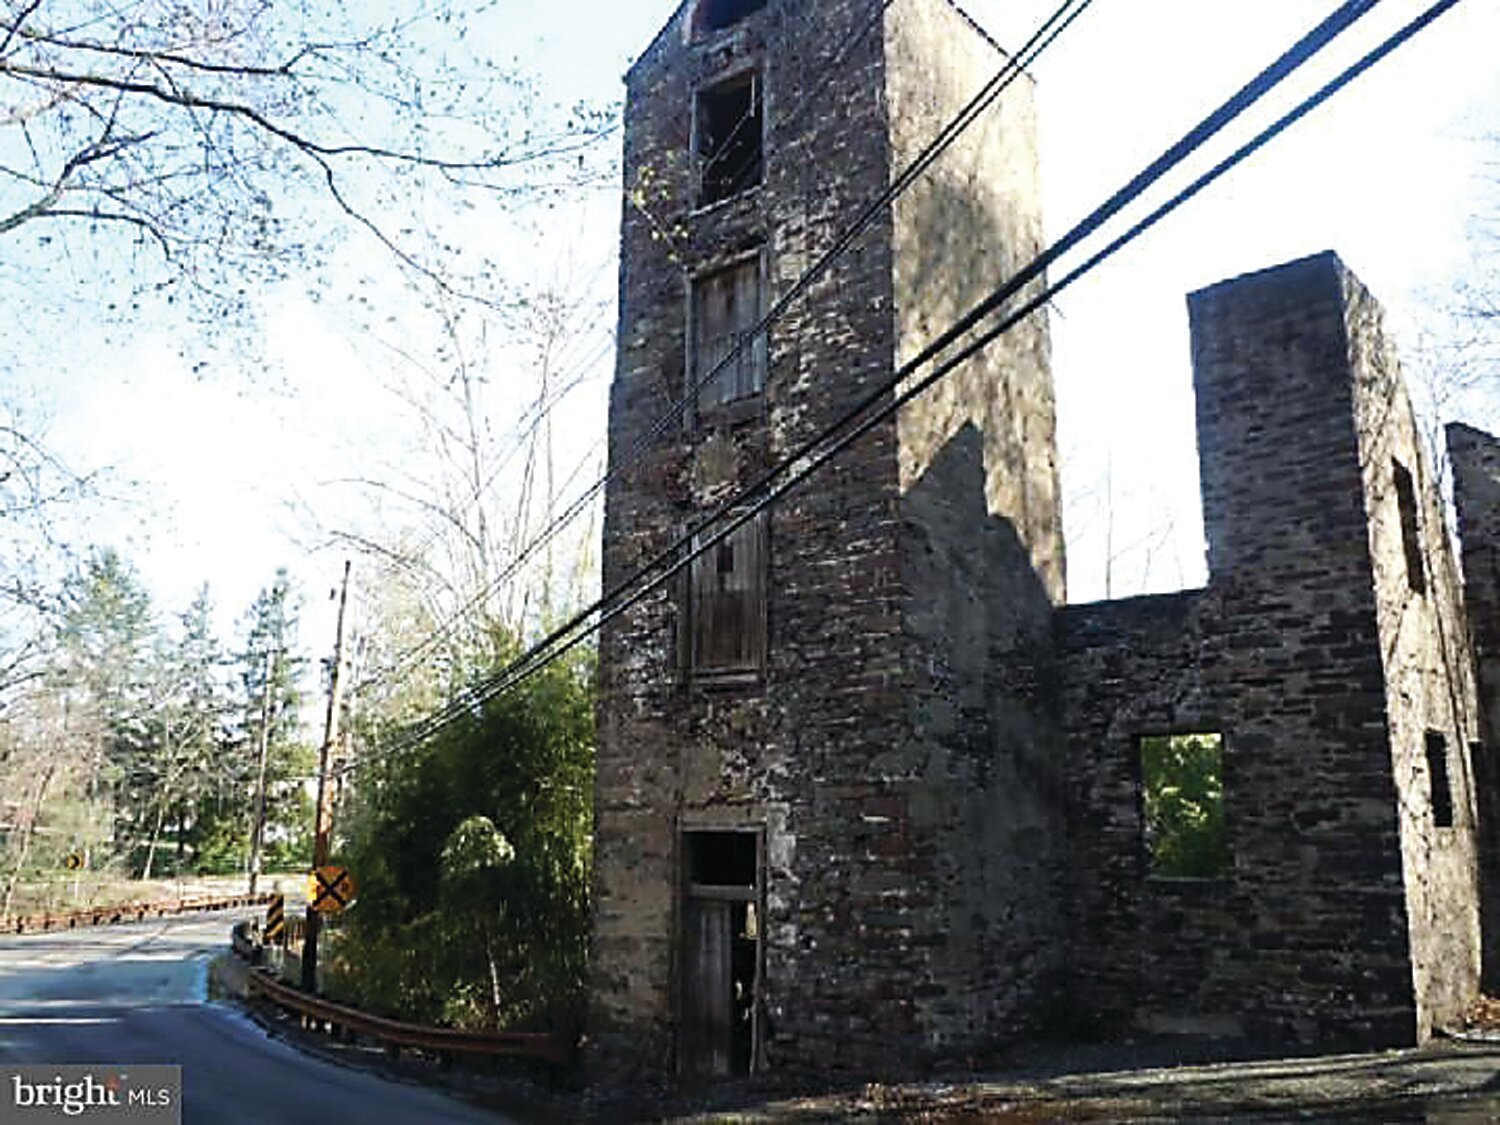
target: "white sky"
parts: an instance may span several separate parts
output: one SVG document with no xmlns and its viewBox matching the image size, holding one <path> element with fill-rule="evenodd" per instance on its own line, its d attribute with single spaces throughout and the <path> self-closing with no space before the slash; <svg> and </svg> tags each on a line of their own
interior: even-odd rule
<svg viewBox="0 0 1500 1125">
<path fill-rule="evenodd" d="M 1114 594 L 1173 588 L 1203 580 L 1184 293 L 1215 280 L 1322 249 L 1334 248 L 1399 318 L 1409 314 L 1420 291 L 1446 285 L 1461 261 L 1479 148 L 1469 141 L 1500 99 L 1494 52 L 1500 40 L 1500 4 L 1467 0 L 1414 44 L 1063 299 L 1053 323 L 1073 601 L 1104 596 L 1101 481 L 1109 468 L 1117 548 L 1148 541 L 1116 562 Z M 118 481 L 139 480 L 142 500 L 93 532 L 118 545 L 144 570 L 162 607 L 175 613 L 205 578 L 215 590 L 226 629 L 280 563 L 292 568 L 309 596 L 303 641 L 319 652 L 331 641 L 331 610 L 322 595 L 340 571 L 338 555 L 309 556 L 290 537 L 285 498 L 351 469 L 362 457 L 385 458 L 402 421 L 326 309 L 286 299 L 268 316 L 267 371 L 236 375 L 234 355 L 215 356 L 208 378 L 195 377 L 176 342 L 145 332 L 107 359 L 76 352 L 71 366 L 29 377 L 51 404 L 53 443 L 79 466 L 112 465 Z M 1100 0 L 1038 66 L 1045 211 L 1055 237 L 1332 7 L 1334 0 Z M 675 7 L 667 2 L 513 0 L 505 14 L 512 37 L 498 48 L 531 64 L 558 101 L 618 96 L 618 77 Z M 1054 2 L 975 0 L 1004 42 L 1017 43 Z M 559 217 L 555 237 L 609 246 L 619 208 L 609 199 L 588 218 Z M 603 379 L 571 415 L 568 429 L 579 450 L 603 432 Z M 1389 0 L 1357 37 L 1366 45 L 1425 5 Z"/>
</svg>

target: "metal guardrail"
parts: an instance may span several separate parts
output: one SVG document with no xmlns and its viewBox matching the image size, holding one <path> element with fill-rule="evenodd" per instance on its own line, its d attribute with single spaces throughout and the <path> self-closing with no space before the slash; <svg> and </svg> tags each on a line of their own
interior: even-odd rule
<svg viewBox="0 0 1500 1125">
<path fill-rule="evenodd" d="M 207 898 L 195 898 L 146 903 L 136 903 L 94 908 L 89 910 L 22 916 L 7 920 L 0 928 L 0 934 L 42 933 L 96 926 L 142 921 L 147 919 L 203 912 L 210 912 L 264 905 L 272 896 L 262 894 Z"/>
<path fill-rule="evenodd" d="M 252 969 L 249 975 L 249 991 L 309 1020 L 326 1023 L 332 1035 L 342 1031 L 380 1041 L 395 1051 L 405 1047 L 447 1055 L 460 1054 L 519 1057 L 537 1060 L 555 1067 L 567 1066 L 574 1056 L 571 1047 L 562 1037 L 544 1033 L 506 1032 L 475 1032 L 405 1023 L 376 1016 L 308 994 L 281 981 L 264 969 Z M 233 929 L 234 952 L 255 965 L 261 948 L 250 941 L 247 924 L 241 923 Z"/>
</svg>

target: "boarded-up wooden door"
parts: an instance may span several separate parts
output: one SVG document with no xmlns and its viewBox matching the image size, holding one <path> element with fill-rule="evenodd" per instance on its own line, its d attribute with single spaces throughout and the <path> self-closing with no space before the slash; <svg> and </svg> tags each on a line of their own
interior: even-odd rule
<svg viewBox="0 0 1500 1125">
<path fill-rule="evenodd" d="M 730 1075 L 733 1040 L 734 997 L 732 975 L 732 914 L 730 902 L 688 898 L 685 911 L 682 1048 L 685 1071 L 704 1077 L 724 1077 Z"/>
</svg>

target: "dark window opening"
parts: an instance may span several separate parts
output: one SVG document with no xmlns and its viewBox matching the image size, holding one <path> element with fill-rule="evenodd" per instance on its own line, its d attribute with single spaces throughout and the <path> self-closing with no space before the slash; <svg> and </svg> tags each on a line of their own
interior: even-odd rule
<svg viewBox="0 0 1500 1125">
<path fill-rule="evenodd" d="M 1223 736 L 1217 733 L 1187 733 L 1140 738 L 1143 828 L 1152 876 L 1168 878 L 1216 878 L 1229 874 L 1230 860 L 1225 822 L 1223 774 Z"/>
<path fill-rule="evenodd" d="M 700 176 L 699 205 L 706 206 L 727 199 L 759 184 L 763 173 L 763 147 L 762 102 L 758 77 L 754 72 L 733 77 L 699 92 L 696 99 L 696 151 Z"/>
<path fill-rule="evenodd" d="M 687 870 L 689 882 L 695 885 L 723 887 L 754 887 L 757 882 L 756 834 L 751 831 L 703 831 L 687 833 L 685 837 Z"/>
<path fill-rule="evenodd" d="M 767 362 L 766 333 L 749 336 L 764 314 L 761 260 L 756 256 L 695 280 L 692 286 L 691 359 L 689 377 L 696 390 L 697 409 L 701 412 L 759 394 L 764 387 Z"/>
<path fill-rule="evenodd" d="M 764 666 L 766 643 L 766 591 L 767 579 L 766 514 L 761 512 L 730 534 L 720 544 L 694 559 L 689 569 L 686 641 L 689 645 L 689 668 L 698 673 L 755 673 Z M 694 538 L 696 546 L 707 533 Z"/>
<path fill-rule="evenodd" d="M 694 831 L 683 834 L 684 889 L 682 964 L 682 1016 L 679 1049 L 681 1068 L 690 1074 L 718 1077 L 749 1074 L 755 1067 L 761 971 L 761 886 L 759 872 L 759 831 Z"/>
<path fill-rule="evenodd" d="M 1425 573 L 1416 492 L 1412 475 L 1399 461 L 1393 461 L 1393 472 L 1409 588 L 1416 593 L 1424 593 L 1426 589 Z"/>
<path fill-rule="evenodd" d="M 696 10 L 695 32 L 699 34 L 727 28 L 765 7 L 766 0 L 701 0 Z"/>
<path fill-rule="evenodd" d="M 1451 828 L 1454 823 L 1454 807 L 1448 768 L 1446 741 L 1442 733 L 1428 732 L 1426 736 L 1426 755 L 1431 792 L 1431 800 L 1434 825 L 1440 828 Z"/>
</svg>

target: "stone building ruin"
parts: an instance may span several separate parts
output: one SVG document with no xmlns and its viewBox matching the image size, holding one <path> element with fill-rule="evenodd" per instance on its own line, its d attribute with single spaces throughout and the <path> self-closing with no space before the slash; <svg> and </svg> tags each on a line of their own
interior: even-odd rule
<svg viewBox="0 0 1500 1125">
<path fill-rule="evenodd" d="M 1334 255 L 1328 253 L 1215 285 L 1188 298 L 1210 579 L 1202 590 L 1067 606 L 1047 322 L 1039 312 L 694 563 L 679 581 L 609 622 L 601 637 L 590 1053 L 602 1073 L 719 1075 L 785 1069 L 908 1071 L 1058 1027 L 1096 1035 L 1127 1029 L 1264 1038 L 1310 1046 L 1411 1044 L 1457 1016 L 1478 991 L 1496 871 L 1495 745 L 1500 708 L 1500 442 L 1466 426 L 1450 430 L 1465 582 L 1450 551 L 1441 508 L 1377 303 Z M 713 368 L 998 66 L 1001 50 L 952 0 L 899 0 L 872 22 L 864 0 L 688 0 L 627 76 L 619 356 L 609 418 L 612 475 L 605 506 L 604 585 L 611 590 L 722 501 L 849 408 L 1042 246 L 1031 89 L 1020 83 L 774 324 L 699 390 L 684 421 L 660 426 L 673 401 Z M 1212 782 L 1213 846 L 1174 870 L 1149 779 L 1191 758 Z"/>
</svg>

